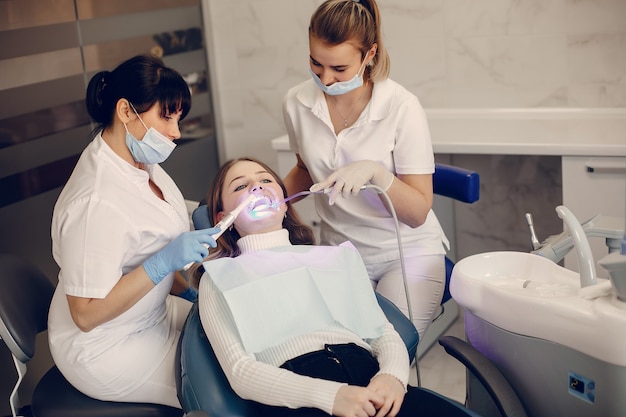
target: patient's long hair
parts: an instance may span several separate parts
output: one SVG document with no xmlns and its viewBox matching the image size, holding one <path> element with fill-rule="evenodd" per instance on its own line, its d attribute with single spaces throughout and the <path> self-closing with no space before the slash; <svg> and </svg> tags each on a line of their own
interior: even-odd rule
<svg viewBox="0 0 626 417">
<path fill-rule="evenodd" d="M 252 157 L 243 157 L 231 160 L 223 164 L 218 171 L 210 187 L 207 198 L 207 205 L 211 224 L 215 225 L 218 221 L 217 216 L 223 209 L 222 193 L 226 176 L 231 167 L 240 162 L 247 161 L 256 163 L 263 167 L 275 180 L 282 190 L 283 198 L 287 196 L 286 187 L 278 175 L 266 164 Z M 284 229 L 288 230 L 290 242 L 295 245 L 315 245 L 315 237 L 311 228 L 302 222 L 290 202 L 286 202 L 287 210 L 282 225 Z M 225 231 L 217 241 L 217 247 L 211 249 L 206 260 L 228 257 L 238 257 L 241 253 L 237 243 L 241 236 L 234 227 Z M 200 279 L 205 270 L 200 264 L 196 264 L 190 269 L 189 274 L 192 285 L 198 288 Z"/>
</svg>

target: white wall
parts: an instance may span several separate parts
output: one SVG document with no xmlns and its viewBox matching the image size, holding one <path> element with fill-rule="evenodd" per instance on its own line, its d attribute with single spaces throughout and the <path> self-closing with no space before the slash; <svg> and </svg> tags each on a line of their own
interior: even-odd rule
<svg viewBox="0 0 626 417">
<path fill-rule="evenodd" d="M 626 108 L 626 0 L 379 0 L 383 21 L 384 40 L 392 57 L 391 77 L 403 84 L 418 96 L 425 108 Z M 221 159 L 253 154 L 275 166 L 276 157 L 269 143 L 270 139 L 284 133 L 281 111 L 281 100 L 288 88 L 308 77 L 308 47 L 307 30 L 309 17 L 322 0 L 204 0 L 207 23 L 216 109 L 220 123 Z"/>
</svg>

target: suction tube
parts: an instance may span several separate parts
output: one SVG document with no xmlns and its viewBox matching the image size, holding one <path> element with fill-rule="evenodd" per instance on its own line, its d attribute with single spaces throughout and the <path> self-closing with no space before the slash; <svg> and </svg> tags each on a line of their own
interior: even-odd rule
<svg viewBox="0 0 626 417">
<path fill-rule="evenodd" d="M 251 194 L 233 210 L 225 216 L 222 220 L 217 223 L 214 227 L 219 227 L 220 231 L 211 236 L 216 240 L 233 224 L 236 219 L 243 209 L 247 207 L 259 197 Z M 183 270 L 187 270 L 195 263 L 191 262 L 184 266 Z M 208 245 L 204 245 L 208 247 Z"/>
</svg>

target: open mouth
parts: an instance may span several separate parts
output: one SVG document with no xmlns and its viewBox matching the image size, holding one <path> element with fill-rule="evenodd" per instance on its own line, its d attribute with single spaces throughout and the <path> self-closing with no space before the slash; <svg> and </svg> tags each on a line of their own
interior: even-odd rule
<svg viewBox="0 0 626 417">
<path fill-rule="evenodd" d="M 260 196 L 251 203 L 251 208 L 253 212 L 258 212 L 266 210 L 273 207 L 273 205 L 272 201 L 269 197 L 265 196 Z"/>
</svg>

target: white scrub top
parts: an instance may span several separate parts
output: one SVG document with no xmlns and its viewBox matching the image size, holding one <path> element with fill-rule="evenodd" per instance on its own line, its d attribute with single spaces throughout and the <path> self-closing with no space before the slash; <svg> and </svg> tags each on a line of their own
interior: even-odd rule
<svg viewBox="0 0 626 417">
<path fill-rule="evenodd" d="M 104 394 L 127 393 L 143 383 L 165 356 L 177 339 L 176 329 L 167 299 L 173 280 L 173 273 L 167 277 L 126 312 L 86 333 L 81 331 L 74 323 L 70 315 L 66 294 L 85 298 L 104 298 L 123 275 L 135 268 L 181 233 L 189 230 L 189 221 L 183 197 L 173 181 L 159 165 L 152 165 L 145 171 L 132 166 L 115 154 L 98 134 L 83 152 L 71 176 L 60 195 L 54 209 L 51 232 L 54 258 L 60 268 L 58 285 L 51 304 L 48 325 L 50 349 L 55 363 L 70 382 L 85 393 L 93 389 Z M 148 175 L 162 191 L 165 201 L 156 197 L 149 187 Z M 117 383 L 116 377 L 123 374 L 135 376 L 134 382 Z"/>
<path fill-rule="evenodd" d="M 303 160 L 313 181 L 320 182 L 337 169 L 352 162 L 362 160 L 373 160 L 381 162 L 390 172 L 397 174 L 433 174 L 435 165 L 431 139 L 425 113 L 417 97 L 397 83 L 389 79 L 374 83 L 371 100 L 353 125 L 335 134 L 324 95 L 311 79 L 292 88 L 285 97 L 283 103 L 283 112 L 291 149 Z M 363 190 L 356 197 L 337 198 L 334 205 L 330 206 L 326 195 L 315 195 L 316 210 L 321 219 L 321 245 L 337 245 L 348 240 L 357 247 L 366 264 L 397 260 L 399 256 L 394 222 L 378 195 L 370 190 Z M 444 254 L 448 242 L 435 215 L 431 209 L 424 224 L 416 228 L 400 223 L 404 253 L 407 257 L 425 255 Z"/>
</svg>

